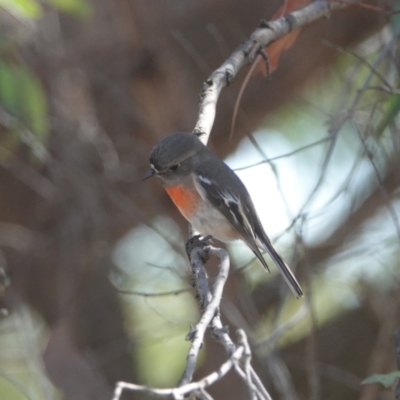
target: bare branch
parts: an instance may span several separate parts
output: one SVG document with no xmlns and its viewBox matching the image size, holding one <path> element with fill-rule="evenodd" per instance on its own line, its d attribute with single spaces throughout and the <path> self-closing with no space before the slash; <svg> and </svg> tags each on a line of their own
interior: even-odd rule
<svg viewBox="0 0 400 400">
<path fill-rule="evenodd" d="M 127 290 L 119 288 L 111 279 L 109 279 L 112 285 L 119 293 L 124 294 L 137 296 L 146 297 L 158 297 L 171 296 L 178 295 L 182 293 L 187 292 L 192 290 L 192 288 L 183 288 L 175 290 L 168 291 L 156 293 L 152 293 L 137 291 Z"/>
<path fill-rule="evenodd" d="M 252 400 L 272 400 L 250 364 L 251 360 L 251 352 L 244 331 L 238 331 L 239 341 L 237 348 L 222 325 L 219 314 L 219 308 L 222 297 L 223 289 L 228 276 L 230 263 L 228 254 L 225 250 L 203 245 L 200 248 L 199 244 L 190 251 L 189 257 L 193 272 L 193 283 L 197 291 L 200 309 L 205 310 L 199 322 L 189 333 L 187 337 L 192 343 L 187 358 L 187 364 L 178 388 L 160 389 L 122 382 L 117 383 L 113 399 L 118 400 L 124 389 L 149 393 L 158 396 L 171 396 L 177 400 L 183 399 L 185 394 L 195 392 L 203 398 L 208 399 L 212 398 L 203 390 L 222 378 L 233 367 L 245 382 Z M 195 369 L 199 352 L 203 344 L 205 332 L 209 326 L 212 330 L 213 336 L 223 344 L 229 356 L 228 360 L 216 371 L 197 382 L 190 383 Z M 220 258 L 219 272 L 211 294 L 207 280 L 207 274 L 204 268 L 204 264 L 210 255 Z"/>
<path fill-rule="evenodd" d="M 236 347 L 229 335 L 226 328 L 223 325 L 220 318 L 220 316 L 218 313 L 211 322 L 211 326 L 213 335 L 225 348 L 228 354 L 232 354 L 236 349 Z M 253 384 L 257 390 L 258 398 L 268 400 L 273 400 L 269 394 L 263 385 L 260 379 L 254 370 L 252 366 L 250 366 L 251 379 Z M 246 376 L 239 366 L 235 366 L 236 371 L 245 381 Z"/>
<path fill-rule="evenodd" d="M 217 102 L 222 89 L 233 81 L 239 71 L 249 62 L 253 62 L 260 48 L 264 48 L 279 38 L 300 27 L 308 24 L 322 17 L 328 17 L 331 11 L 342 9 L 353 3 L 352 0 L 345 4 L 327 0 L 320 0 L 268 23 L 254 31 L 250 37 L 232 53 L 226 61 L 216 70 L 209 77 L 204 84 L 200 97 L 199 112 L 199 117 L 193 132 L 199 135 L 203 143 L 207 144 L 215 118 Z"/>
<path fill-rule="evenodd" d="M 332 136 L 328 136 L 324 138 L 298 148 L 297 149 L 287 153 L 274 157 L 270 158 L 266 158 L 266 159 L 253 164 L 248 165 L 243 167 L 236 168 L 233 170 L 238 171 L 244 170 L 264 164 L 266 164 L 276 160 L 292 156 L 303 151 L 314 147 L 332 140 Z"/>
<path fill-rule="evenodd" d="M 216 256 L 221 259 L 220 267 L 220 271 L 214 285 L 213 299 L 207 308 L 214 314 L 209 323 L 214 337 L 223 344 L 228 354 L 231 355 L 236 351 L 236 347 L 222 323 L 220 318 L 219 311 L 220 302 L 222 297 L 222 291 L 229 272 L 229 260 L 228 253 L 222 249 L 211 247 L 207 247 L 208 255 Z M 250 351 L 244 331 L 242 329 L 238 332 L 240 344 L 244 346 L 246 351 L 244 355 L 246 357 L 244 372 L 238 363 L 235 363 L 235 369 L 244 381 L 249 390 L 252 399 L 260 399 L 271 400 L 271 397 L 264 387 L 259 378 L 250 364 Z M 190 354 L 190 350 L 189 352 L 188 361 Z M 187 373 L 188 366 L 185 372 Z"/>
<path fill-rule="evenodd" d="M 199 322 L 190 336 L 192 341 L 187 358 L 187 365 L 179 385 L 183 385 L 191 381 L 195 368 L 199 351 L 203 343 L 205 332 L 211 321 L 219 311 L 219 307 L 222 297 L 223 288 L 228 276 L 230 263 L 228 254 L 225 250 L 214 248 L 210 246 L 203 249 L 197 247 L 191 251 L 190 260 L 193 272 L 195 286 L 199 294 L 199 298 L 200 308 L 204 307 L 204 299 L 209 302 Z M 212 295 L 206 291 L 208 288 L 208 284 L 203 282 L 207 273 L 198 274 L 197 271 L 204 269 L 204 260 L 210 255 L 216 256 L 220 258 L 219 273 L 214 286 Z M 195 278 L 200 276 L 200 281 Z M 200 289 L 203 293 L 199 293 Z"/>
<path fill-rule="evenodd" d="M 251 369 L 251 350 L 244 331 L 242 330 L 238 330 L 239 342 L 244 348 L 244 352 L 242 360 L 243 360 L 243 369 L 245 373 L 245 380 L 249 394 L 251 400 L 255 400 L 258 398 L 257 394 L 257 390 L 252 382 Z"/>
<path fill-rule="evenodd" d="M 364 139 L 361 134 L 361 133 L 357 124 L 354 124 L 356 132 L 361 142 L 365 152 L 374 170 L 375 174 L 377 180 L 379 185 L 378 187 L 384 200 L 386 207 L 392 218 L 395 229 L 399 240 L 400 240 L 400 229 L 399 218 L 394 208 L 390 199 L 387 191 L 384 186 L 384 181 L 379 170 L 378 169 L 371 153 L 368 149 Z"/>
<path fill-rule="evenodd" d="M 244 351 L 244 347 L 238 347 L 238 348 L 229 360 L 222 364 L 218 370 L 208 375 L 199 381 L 186 384 L 177 388 L 170 388 L 160 389 L 147 387 L 147 386 L 132 384 L 124 382 L 118 382 L 114 394 L 113 400 L 119 400 L 123 390 L 128 389 L 134 391 L 140 391 L 154 395 L 164 397 L 171 396 L 175 399 L 181 398 L 183 396 L 188 393 L 204 389 L 217 381 L 227 374 L 234 364 L 240 360 Z"/>
<path fill-rule="evenodd" d="M 363 64 L 367 66 L 376 77 L 380 79 L 385 86 L 386 90 L 390 90 L 392 86 L 383 75 L 379 72 L 375 66 L 370 63 L 363 57 L 352 51 L 347 50 L 328 41 L 322 39 L 321 42 L 328 46 L 333 48 L 342 53 L 345 53 L 350 55 L 358 59 Z"/>
</svg>

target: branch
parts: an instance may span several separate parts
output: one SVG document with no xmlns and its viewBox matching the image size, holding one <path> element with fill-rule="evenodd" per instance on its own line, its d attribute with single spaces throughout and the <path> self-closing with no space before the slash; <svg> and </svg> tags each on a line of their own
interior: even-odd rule
<svg viewBox="0 0 400 400">
<path fill-rule="evenodd" d="M 144 386 L 122 382 L 118 382 L 114 394 L 113 400 L 119 400 L 123 390 L 140 391 L 163 397 L 171 396 L 177 400 L 183 399 L 185 394 L 198 391 L 203 398 L 211 398 L 204 389 L 224 377 L 229 370 L 234 368 L 245 383 L 252 400 L 271 400 L 270 396 L 264 387 L 251 365 L 251 351 L 244 331 L 238 330 L 239 341 L 237 346 L 233 343 L 220 319 L 219 308 L 222 297 L 223 289 L 229 273 L 230 262 L 228 254 L 225 250 L 207 246 L 202 241 L 201 245 L 195 244 L 188 253 L 190 263 L 193 273 L 193 285 L 196 289 L 200 310 L 204 312 L 199 322 L 187 335 L 188 340 L 192 341 L 187 358 L 187 364 L 178 387 L 166 389 L 151 388 Z M 223 344 L 229 356 L 228 360 L 216 371 L 196 382 L 191 382 L 196 365 L 199 352 L 203 344 L 205 332 L 210 326 L 213 336 Z M 220 257 L 219 271 L 211 294 L 204 265 L 210 256 Z"/>
<path fill-rule="evenodd" d="M 198 299 L 201 310 L 207 301 L 205 310 L 199 322 L 194 329 L 189 334 L 189 338 L 192 342 L 187 358 L 187 365 L 180 382 L 181 386 L 191 381 L 195 368 L 199 351 L 203 344 L 205 331 L 210 324 L 212 320 L 219 312 L 219 308 L 222 297 L 223 288 L 228 276 L 230 264 L 228 253 L 222 249 L 218 249 L 208 246 L 203 249 L 196 247 L 190 253 L 189 258 L 193 273 L 194 285 L 198 294 Z M 219 265 L 219 273 L 214 286 L 213 295 L 209 292 L 206 273 L 204 267 L 204 261 L 211 255 L 219 257 L 221 261 Z"/>
<path fill-rule="evenodd" d="M 228 361 L 227 361 L 216 371 L 208 375 L 199 381 L 186 384 L 177 388 L 170 388 L 160 389 L 147 387 L 147 386 L 132 384 L 124 382 L 118 382 L 114 394 L 113 400 L 119 400 L 123 390 L 128 389 L 134 391 L 140 391 L 157 396 L 166 397 L 171 396 L 175 399 L 180 398 L 186 394 L 204 389 L 217 381 L 227 374 L 237 361 L 238 363 L 244 352 L 244 347 L 240 346 L 235 352 Z"/>
<path fill-rule="evenodd" d="M 146 297 L 157 297 L 172 296 L 176 296 L 182 293 L 187 292 L 192 290 L 192 288 L 183 288 L 169 291 L 152 293 L 144 292 L 140 291 L 126 290 L 119 287 L 113 282 L 111 278 L 109 278 L 110 283 L 111 283 L 114 288 L 118 293 L 137 296 Z"/>
<path fill-rule="evenodd" d="M 213 335 L 225 348 L 228 354 L 233 353 L 236 349 L 236 347 L 229 335 L 226 328 L 223 325 L 220 318 L 219 314 L 215 316 L 211 322 L 211 327 Z M 250 370 L 251 380 L 250 382 L 247 381 L 247 377 L 244 373 L 240 374 L 240 368 L 236 367 L 236 372 L 238 372 L 241 377 L 245 382 L 248 387 L 250 387 L 249 383 L 252 383 L 252 387 L 255 387 L 258 395 L 258 398 L 268 400 L 273 400 L 263 385 L 260 379 L 256 373 L 251 365 L 249 367 Z M 245 331 L 239 330 L 238 332 L 240 341 L 241 339 L 240 335 Z M 246 339 L 245 339 L 247 344 L 247 337 Z"/>
<path fill-rule="evenodd" d="M 237 349 L 220 319 L 219 308 L 222 297 L 222 291 L 228 276 L 230 263 L 228 253 L 222 249 L 208 246 L 203 249 L 199 247 L 195 247 L 189 254 L 189 258 L 193 273 L 194 285 L 197 291 L 200 308 L 204 307 L 203 299 L 213 298 L 208 304 L 202 318 L 193 332 L 196 335 L 189 351 L 187 366 L 181 380 L 181 385 L 191 380 L 192 378 L 197 359 L 198 353 L 201 347 L 206 328 L 210 326 L 212 330 L 213 337 L 223 344 L 229 356 L 236 353 Z M 244 347 L 245 351 L 244 356 L 244 372 L 238 363 L 235 363 L 235 369 L 244 381 L 249 391 L 251 399 L 260 399 L 271 400 L 270 395 L 264 387 L 261 381 L 250 364 L 250 349 L 244 331 L 238 330 L 239 345 Z M 208 283 L 202 280 L 207 279 L 207 275 L 204 269 L 205 260 L 210 256 L 214 256 L 220 258 L 219 273 L 214 285 L 213 296 L 208 291 Z M 203 291 L 200 295 L 199 291 Z"/>
<path fill-rule="evenodd" d="M 354 3 L 353 0 L 343 3 L 326 0 L 319 0 L 301 9 L 292 12 L 276 20 L 263 24 L 253 32 L 249 38 L 232 53 L 229 57 L 218 69 L 214 71 L 206 81 L 200 94 L 199 117 L 193 132 L 199 136 L 205 145 L 208 141 L 215 118 L 217 102 L 222 89 L 231 83 L 241 69 L 249 62 L 253 62 L 259 50 L 264 48 L 281 37 L 296 29 L 323 17 L 329 17 L 331 11 L 343 9 Z"/>
</svg>

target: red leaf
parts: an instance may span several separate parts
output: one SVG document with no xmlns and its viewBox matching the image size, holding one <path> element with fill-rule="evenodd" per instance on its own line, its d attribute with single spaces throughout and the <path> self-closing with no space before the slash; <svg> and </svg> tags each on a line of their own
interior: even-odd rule
<svg viewBox="0 0 400 400">
<path fill-rule="evenodd" d="M 254 71 L 262 71 L 266 76 L 268 72 L 270 73 L 277 69 L 280 57 L 282 52 L 290 48 L 296 40 L 300 32 L 300 29 L 296 29 L 268 46 L 268 51 L 269 71 L 267 71 L 266 65 L 265 63 L 261 63 L 262 57 L 258 55 L 243 82 L 236 100 L 232 119 L 231 128 L 229 137 L 232 138 L 240 102 L 244 91 Z M 273 16 L 272 20 L 277 19 L 294 10 L 303 7 L 311 2 L 313 0 L 286 0 Z"/>
<path fill-rule="evenodd" d="M 270 73 L 271 73 L 277 69 L 280 57 L 283 51 L 287 50 L 293 45 L 297 38 L 300 32 L 300 28 L 294 31 L 279 39 L 275 42 L 268 46 L 268 53 Z M 264 67 L 264 72 L 266 75 L 265 64 L 261 63 Z"/>
<path fill-rule="evenodd" d="M 268 46 L 268 52 L 270 68 L 270 73 L 277 69 L 282 52 L 290 48 L 295 42 L 300 32 L 300 28 L 294 31 L 277 40 L 277 41 Z M 277 19 L 290 12 L 296 9 L 303 7 L 311 2 L 311 0 L 285 0 L 281 7 L 277 11 L 273 16 L 272 19 L 273 20 Z M 262 72 L 266 75 L 267 73 L 265 64 L 261 62 L 261 68 Z"/>
</svg>

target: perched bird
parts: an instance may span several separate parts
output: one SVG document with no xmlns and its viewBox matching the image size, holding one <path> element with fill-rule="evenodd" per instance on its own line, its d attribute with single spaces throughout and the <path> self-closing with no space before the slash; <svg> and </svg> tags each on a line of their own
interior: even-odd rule
<svg viewBox="0 0 400 400">
<path fill-rule="evenodd" d="M 267 270 L 268 266 L 259 249 L 266 251 L 277 266 L 292 291 L 296 297 L 303 297 L 303 292 L 294 275 L 273 247 L 261 224 L 247 189 L 237 175 L 221 160 L 204 145 L 195 134 L 176 133 L 160 141 L 153 149 L 150 156 L 151 169 L 142 180 L 155 176 L 160 180 L 168 194 L 181 213 L 192 226 L 203 235 L 210 235 L 219 240 L 225 242 L 240 239 L 246 243 Z"/>
</svg>

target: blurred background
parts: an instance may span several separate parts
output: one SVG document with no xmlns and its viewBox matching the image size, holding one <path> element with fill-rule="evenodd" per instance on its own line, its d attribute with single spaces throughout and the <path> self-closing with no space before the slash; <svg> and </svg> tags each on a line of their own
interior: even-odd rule
<svg viewBox="0 0 400 400">
<path fill-rule="evenodd" d="M 175 131 L 192 131 L 197 118 L 197 100 L 204 81 L 259 24 L 260 19 L 270 19 L 282 3 L 278 1 L 205 0 L 201 2 L 164 0 L 0 0 L 0 398 L 5 400 L 36 399 L 110 399 L 116 380 L 163 387 L 176 385 L 183 370 L 189 345 L 184 336 L 199 317 L 184 249 L 188 227 L 156 181 L 140 182 L 148 167 L 149 152 L 160 139 Z M 399 60 L 397 47 L 400 31 L 399 15 L 386 12 L 399 4 L 377 3 L 345 9 L 303 28 L 294 45 L 284 54 L 270 81 L 257 69 L 244 92 L 233 136 L 229 138 L 233 110 L 246 70 L 221 95 L 209 146 L 236 171 L 250 191 L 266 231 L 303 286 L 307 300 L 294 300 L 274 266 L 268 275 L 243 244 L 229 244 L 232 266 L 221 308 L 222 319 L 232 334 L 240 327 L 247 332 L 253 352 L 253 365 L 274 399 L 392 399 L 394 389 L 377 384 L 360 385 L 369 375 L 397 370 L 394 337 L 400 325 L 400 221 L 400 211 Z M 224 349 L 207 335 L 196 378 L 215 370 L 226 358 Z M 248 392 L 233 372 L 209 390 L 215 399 L 244 399 Z M 144 395 L 125 393 L 124 399 L 144 399 Z M 211 263 L 208 274 L 216 276 L 216 266 Z M 115 287 L 132 293 L 122 294 Z"/>
</svg>

